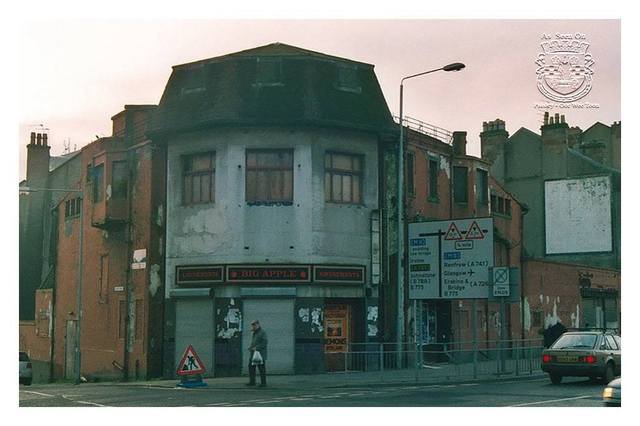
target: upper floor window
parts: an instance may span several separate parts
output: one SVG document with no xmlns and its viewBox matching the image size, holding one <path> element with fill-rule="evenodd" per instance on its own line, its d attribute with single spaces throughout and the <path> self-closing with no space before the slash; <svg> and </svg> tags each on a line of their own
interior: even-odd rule
<svg viewBox="0 0 640 426">
<path fill-rule="evenodd" d="M 79 197 L 78 197 L 65 201 L 65 218 L 75 217 L 79 215 L 82 207 L 82 199 Z"/>
<path fill-rule="evenodd" d="M 497 195 L 491 194 L 491 207 L 492 213 L 495 213 L 508 216 L 511 216 L 512 212 L 511 200 Z"/>
<path fill-rule="evenodd" d="M 274 149 L 272 150 L 247 150 L 246 155 L 246 201 L 249 203 L 291 203 L 293 200 L 293 150 L 285 149 Z"/>
<path fill-rule="evenodd" d="M 468 202 L 468 171 L 467 167 L 454 166 L 453 170 L 454 186 L 454 201 L 458 203 L 464 203 Z"/>
<path fill-rule="evenodd" d="M 438 175 L 439 163 L 437 158 L 430 157 L 428 162 L 429 166 L 429 183 L 428 181 L 429 189 L 429 200 L 438 200 Z"/>
<path fill-rule="evenodd" d="M 278 58 L 257 58 L 256 77 L 256 83 L 260 85 L 275 85 L 282 84 L 282 61 Z"/>
<path fill-rule="evenodd" d="M 337 86 L 336 84 L 337 89 L 347 91 L 361 93 L 361 86 L 359 80 L 356 66 L 343 65 L 338 65 Z"/>
<path fill-rule="evenodd" d="M 477 191 L 477 200 L 478 204 L 484 205 L 488 205 L 488 175 L 487 171 L 480 169 L 476 169 Z"/>
<path fill-rule="evenodd" d="M 202 153 L 194 154 L 183 157 L 183 188 L 182 199 L 184 205 L 207 203 L 214 202 L 215 188 L 215 152 Z"/>
<path fill-rule="evenodd" d="M 325 156 L 325 201 L 335 203 L 362 204 L 362 192 L 363 158 L 361 155 L 328 152 Z"/>
<path fill-rule="evenodd" d="M 94 203 L 103 201 L 104 195 L 104 164 L 100 164 L 92 168 L 93 196 L 92 198 Z"/>
<path fill-rule="evenodd" d="M 127 165 L 126 161 L 112 161 L 112 170 L 111 174 L 112 180 L 111 184 L 112 188 L 111 198 L 116 199 L 121 199 L 127 197 L 128 184 L 128 174 Z"/>
</svg>

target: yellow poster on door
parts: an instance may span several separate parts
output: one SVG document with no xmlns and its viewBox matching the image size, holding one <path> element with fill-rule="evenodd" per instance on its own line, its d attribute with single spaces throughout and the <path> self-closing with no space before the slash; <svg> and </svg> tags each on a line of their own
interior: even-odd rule
<svg viewBox="0 0 640 426">
<path fill-rule="evenodd" d="M 349 339 L 349 305 L 327 305 L 325 308 L 325 328 L 325 353 L 340 352 L 346 352 Z"/>
</svg>

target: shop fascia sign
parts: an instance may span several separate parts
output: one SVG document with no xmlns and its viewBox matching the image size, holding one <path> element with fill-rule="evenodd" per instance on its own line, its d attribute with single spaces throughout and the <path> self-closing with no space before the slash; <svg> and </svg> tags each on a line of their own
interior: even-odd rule
<svg viewBox="0 0 640 426">
<path fill-rule="evenodd" d="M 365 284 L 365 267 L 357 265 L 275 265 L 188 265 L 176 267 L 176 286 L 192 286 L 231 283 L 312 283 L 310 282 L 333 284 Z"/>
</svg>

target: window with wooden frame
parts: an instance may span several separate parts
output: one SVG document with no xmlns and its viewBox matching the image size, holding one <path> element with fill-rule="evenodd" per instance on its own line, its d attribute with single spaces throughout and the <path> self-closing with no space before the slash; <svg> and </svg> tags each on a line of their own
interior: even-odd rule
<svg viewBox="0 0 640 426">
<path fill-rule="evenodd" d="M 245 192 L 246 202 L 252 204 L 289 203 L 293 203 L 293 150 L 289 149 L 271 149 L 267 150 L 246 150 L 246 159 Z"/>
<path fill-rule="evenodd" d="M 82 199 L 79 197 L 78 197 L 65 201 L 65 219 L 72 218 L 79 216 L 81 211 L 82 205 Z"/>
<path fill-rule="evenodd" d="M 506 198 L 505 199 L 505 215 L 510 216 L 511 216 L 512 212 L 511 211 L 511 200 Z"/>
<path fill-rule="evenodd" d="M 182 191 L 182 199 L 183 205 L 189 205 L 211 203 L 215 201 L 215 152 L 207 152 L 188 155 L 182 157 L 182 178 L 183 182 Z"/>
<path fill-rule="evenodd" d="M 325 156 L 325 201 L 330 203 L 351 204 L 355 204 L 359 205 L 363 204 L 362 192 L 363 184 L 363 166 L 364 158 L 362 155 L 332 152 L 327 152 Z"/>
</svg>

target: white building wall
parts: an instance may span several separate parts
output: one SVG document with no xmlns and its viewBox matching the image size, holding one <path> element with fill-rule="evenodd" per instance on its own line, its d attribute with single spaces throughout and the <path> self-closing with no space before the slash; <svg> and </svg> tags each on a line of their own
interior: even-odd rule
<svg viewBox="0 0 640 426">
<path fill-rule="evenodd" d="M 168 142 L 166 297 L 175 286 L 175 265 L 246 263 L 325 263 L 361 264 L 367 266 L 367 281 L 370 282 L 370 212 L 377 207 L 378 193 L 377 137 L 372 134 L 342 130 L 302 129 L 294 130 L 271 128 L 229 128 L 178 136 Z M 245 149 L 293 148 L 294 197 L 292 205 L 248 206 L 245 201 Z M 364 155 L 363 206 L 329 204 L 324 201 L 324 160 L 326 151 L 338 151 Z M 181 206 L 181 155 L 211 151 L 216 151 L 215 203 L 190 206 Z M 304 296 L 312 296 L 315 291 L 303 290 Z M 317 296 L 330 297 L 325 290 Z"/>
</svg>

